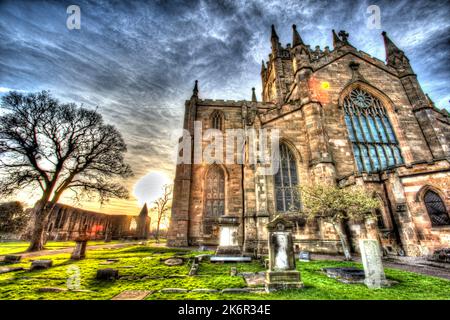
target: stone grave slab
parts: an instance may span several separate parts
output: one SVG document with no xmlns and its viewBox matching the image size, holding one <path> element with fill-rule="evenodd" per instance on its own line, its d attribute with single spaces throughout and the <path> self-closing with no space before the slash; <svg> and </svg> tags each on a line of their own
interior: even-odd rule
<svg viewBox="0 0 450 320">
<path fill-rule="evenodd" d="M 154 292 L 153 290 L 125 290 L 111 299 L 112 300 L 143 300 L 148 296 Z"/>
<path fill-rule="evenodd" d="M 30 271 L 47 269 L 51 267 L 53 263 L 53 261 L 51 260 L 33 260 L 30 269 Z"/>
<path fill-rule="evenodd" d="M 119 271 L 116 269 L 107 268 L 105 269 L 101 269 L 97 270 L 96 279 L 99 280 L 109 280 L 107 281 L 118 279 L 119 277 Z"/>
<path fill-rule="evenodd" d="M 244 280 L 245 280 L 248 287 L 263 287 L 265 284 L 265 272 L 260 272 L 256 273 L 243 273 Z"/>
<path fill-rule="evenodd" d="M 359 269 L 354 267 L 331 267 L 321 269 L 325 272 L 328 277 L 333 278 L 343 283 L 351 284 L 358 283 L 363 283 L 364 281 L 365 275 L 364 270 Z"/>
<path fill-rule="evenodd" d="M 184 262 L 184 260 L 180 258 L 170 258 L 163 261 L 166 266 L 178 266 L 183 264 Z"/>
<path fill-rule="evenodd" d="M 24 270 L 24 268 L 22 267 L 1 267 L 0 270 L 0 274 L 11 272 Z"/>
<path fill-rule="evenodd" d="M 211 262 L 251 262 L 251 257 L 235 256 L 211 256 L 210 261 Z"/>
<path fill-rule="evenodd" d="M 3 260 L 1 262 L 9 264 L 16 263 L 20 262 L 21 258 L 21 256 L 19 255 L 5 255 Z"/>
</svg>

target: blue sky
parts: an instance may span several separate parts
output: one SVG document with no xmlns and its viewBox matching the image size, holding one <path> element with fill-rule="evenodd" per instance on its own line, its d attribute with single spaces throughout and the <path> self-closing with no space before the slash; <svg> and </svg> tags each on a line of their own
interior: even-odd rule
<svg viewBox="0 0 450 320">
<path fill-rule="evenodd" d="M 450 93 L 448 89 L 450 74 L 450 5 L 448 1 L 285 1 L 196 1 L 74 1 L 0 1 L 0 95 L 10 89 L 29 91 L 49 90 L 61 100 L 81 103 L 90 107 L 98 106 L 107 121 L 116 125 L 123 134 L 129 147 L 128 158 L 137 176 L 128 182 L 130 186 L 150 171 L 162 171 L 171 176 L 175 170 L 171 158 L 177 130 L 181 127 L 185 100 L 191 96 L 194 79 L 199 80 L 201 98 L 250 99 L 252 86 L 258 94 L 261 90 L 260 69 L 261 59 L 266 59 L 270 49 L 270 25 L 275 24 L 282 43 L 292 42 L 291 25 L 295 22 L 304 41 L 314 47 L 318 45 L 332 47 L 331 29 L 346 30 L 350 35 L 349 40 L 356 47 L 384 61 L 385 57 L 381 31 L 385 30 L 393 41 L 407 54 L 423 88 L 440 108 L 449 108 Z M 68 30 L 66 26 L 66 8 L 73 3 L 81 8 L 81 30 Z M 366 22 L 368 18 L 367 6 L 377 4 L 381 11 L 381 29 L 367 29 Z"/>
</svg>

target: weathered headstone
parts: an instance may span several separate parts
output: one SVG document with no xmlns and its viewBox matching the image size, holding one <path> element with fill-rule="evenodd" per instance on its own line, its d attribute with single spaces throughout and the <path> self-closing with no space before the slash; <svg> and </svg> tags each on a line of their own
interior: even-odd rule
<svg viewBox="0 0 450 320">
<path fill-rule="evenodd" d="M 72 252 L 71 259 L 74 260 L 79 260 L 84 259 L 86 255 L 87 239 L 77 239 L 76 241 L 76 245 L 74 251 Z"/>
<path fill-rule="evenodd" d="M 361 257 L 363 264 L 365 276 L 364 282 L 368 288 L 375 289 L 388 285 L 385 275 L 382 263 L 381 254 L 378 241 L 370 239 L 361 239 L 359 242 Z"/>
<path fill-rule="evenodd" d="M 117 269 L 107 268 L 105 269 L 101 269 L 97 270 L 96 279 L 99 280 L 105 280 L 109 281 L 111 280 L 115 280 L 119 278 L 119 272 Z"/>
<path fill-rule="evenodd" d="M 311 261 L 311 257 L 310 252 L 306 251 L 301 251 L 299 254 L 299 261 Z"/>
<path fill-rule="evenodd" d="M 30 269 L 30 271 L 47 269 L 51 267 L 53 263 L 52 260 L 33 260 Z"/>
<path fill-rule="evenodd" d="M 3 260 L 4 263 L 13 264 L 11 263 L 16 263 L 20 262 L 21 258 L 21 256 L 19 255 L 6 255 Z"/>
<path fill-rule="evenodd" d="M 269 269 L 266 273 L 265 287 L 267 292 L 283 289 L 289 289 L 302 288 L 303 286 L 300 276 L 300 272 L 296 270 L 295 257 L 291 231 L 294 225 L 289 221 L 280 216 L 278 216 L 266 225 L 269 233 L 268 239 L 269 255 Z"/>
<path fill-rule="evenodd" d="M 240 247 L 238 243 L 238 237 L 239 221 L 238 217 L 233 216 L 229 215 L 224 215 L 219 218 L 219 227 L 220 231 L 219 236 L 219 245 L 216 251 L 216 256 L 241 256 L 242 252 Z"/>
<path fill-rule="evenodd" d="M 194 261 L 191 267 L 189 272 L 189 276 L 192 276 L 197 275 L 198 270 L 199 266 L 199 264 L 195 262 Z"/>
</svg>

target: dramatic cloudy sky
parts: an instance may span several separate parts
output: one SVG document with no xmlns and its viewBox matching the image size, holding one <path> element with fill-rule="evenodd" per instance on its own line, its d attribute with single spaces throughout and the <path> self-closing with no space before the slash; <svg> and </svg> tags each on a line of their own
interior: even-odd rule
<svg viewBox="0 0 450 320">
<path fill-rule="evenodd" d="M 88 107 L 98 106 L 107 121 L 116 125 L 123 134 L 129 147 L 127 159 L 135 171 L 135 177 L 126 182 L 134 196 L 128 201 L 114 201 L 100 209 L 97 204 L 85 203 L 86 208 L 118 213 L 122 212 L 135 213 L 145 199 L 145 193 L 154 194 L 162 180 L 172 180 L 174 171 L 173 156 L 176 132 L 181 126 L 185 99 L 190 97 L 194 80 L 199 79 L 201 98 L 249 99 L 253 85 L 260 93 L 261 87 L 259 74 L 261 60 L 266 58 L 270 49 L 270 25 L 275 24 L 282 43 L 291 42 L 291 24 L 296 23 L 304 41 L 311 45 L 332 46 L 331 29 L 344 30 L 350 33 L 350 42 L 359 49 L 384 60 L 384 48 L 380 32 L 385 29 L 398 46 L 406 52 L 423 87 L 439 107 L 449 108 L 450 93 L 448 89 L 450 74 L 450 6 L 448 1 L 320 1 L 316 0 L 244 1 L 197 0 L 181 1 L 84 1 L 0 1 L 0 95 L 12 89 L 27 91 L 49 90 L 60 100 L 81 103 Z M 81 8 L 81 30 L 68 30 L 66 26 L 67 6 L 75 4 Z M 368 5 L 378 5 L 381 10 L 381 29 L 368 29 Z"/>
</svg>

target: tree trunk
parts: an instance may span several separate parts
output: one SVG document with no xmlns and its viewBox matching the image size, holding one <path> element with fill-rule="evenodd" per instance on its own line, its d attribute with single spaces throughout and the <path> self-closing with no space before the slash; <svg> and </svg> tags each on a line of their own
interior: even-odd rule
<svg viewBox="0 0 450 320">
<path fill-rule="evenodd" d="M 332 222 L 333 226 L 340 239 L 342 247 L 344 252 L 345 260 L 349 260 L 348 261 L 352 260 L 352 258 L 349 243 L 346 235 L 343 228 L 342 222 Z"/>
<path fill-rule="evenodd" d="M 156 242 L 159 243 L 159 234 L 160 224 L 160 220 L 158 220 L 157 225 L 157 227 L 155 235 Z"/>
<path fill-rule="evenodd" d="M 40 201 L 34 206 L 33 212 L 33 228 L 32 230 L 30 244 L 27 250 L 29 252 L 39 251 L 44 249 L 44 245 L 45 237 L 44 233 L 47 223 L 47 210 L 46 206 L 42 204 L 44 202 Z"/>
</svg>

